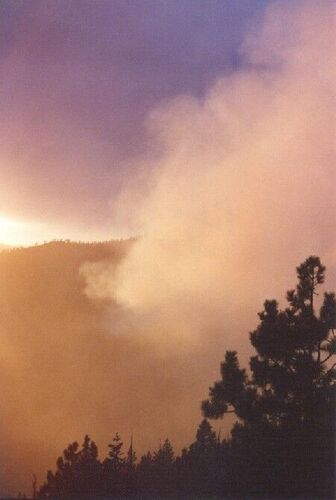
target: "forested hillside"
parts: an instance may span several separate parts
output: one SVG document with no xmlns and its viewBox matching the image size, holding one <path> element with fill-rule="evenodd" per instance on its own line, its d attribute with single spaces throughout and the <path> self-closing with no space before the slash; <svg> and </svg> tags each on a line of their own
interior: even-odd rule
<svg viewBox="0 0 336 500">
<path fill-rule="evenodd" d="M 49 471 L 45 481 L 38 494 L 38 498 L 129 498 L 167 499 L 186 498 L 242 498 L 326 500 L 335 497 L 335 407 L 336 301 L 334 292 L 325 293 L 318 313 L 314 305 L 314 298 L 325 278 L 325 268 L 318 257 L 310 256 L 297 269 L 298 285 L 287 293 L 287 306 L 285 310 L 280 309 L 276 300 L 265 300 L 263 311 L 259 313 L 260 323 L 250 335 L 250 341 L 256 352 L 250 359 L 250 373 L 240 366 L 236 351 L 227 351 L 220 367 L 220 379 L 209 389 L 209 398 L 202 403 L 203 416 L 215 420 L 233 412 L 237 420 L 228 439 L 224 439 L 213 431 L 208 421 L 204 418 L 197 431 L 195 441 L 177 457 L 169 440 L 165 440 L 154 453 L 148 452 L 137 461 L 132 439 L 127 452 L 118 433 L 110 443 L 108 456 L 99 461 L 97 445 L 86 434 L 81 449 L 78 442 L 72 442 L 57 460 L 55 472 Z"/>
<path fill-rule="evenodd" d="M 281 491 L 284 497 L 321 494 L 324 499 L 331 496 L 334 454 L 332 417 L 334 408 L 335 298 L 333 293 L 325 294 L 320 312 L 315 312 L 313 301 L 317 286 L 324 282 L 325 269 L 317 257 L 310 257 L 297 269 L 299 285 L 287 295 L 289 307 L 281 312 L 274 300 L 265 302 L 265 311 L 259 314 L 260 324 L 249 338 L 258 355 L 250 358 L 251 379 L 239 366 L 236 352 L 228 351 L 221 366 L 221 379 L 210 388 L 209 400 L 203 402 L 203 415 L 209 418 L 225 417 L 220 438 L 204 420 L 197 432 L 196 440 L 190 445 L 201 417 L 200 403 L 217 365 L 198 367 L 204 358 L 211 360 L 211 337 L 191 353 L 175 342 L 165 343 L 165 324 L 158 324 L 147 332 L 139 330 L 136 317 L 128 308 L 112 299 L 89 298 L 86 293 L 87 282 L 81 269 L 91 264 L 108 267 L 109 280 L 132 247 L 134 240 L 88 244 L 57 241 L 29 248 L 14 248 L 0 252 L 1 416 L 0 437 L 1 481 L 2 495 L 20 490 L 31 491 L 32 477 L 37 490 L 65 443 L 81 442 L 87 433 L 96 439 L 100 451 L 86 436 L 82 449 L 72 443 L 58 462 L 55 475 L 50 473 L 40 492 L 41 497 L 77 497 L 145 493 L 157 497 L 167 494 L 195 494 L 202 491 L 204 495 L 272 495 Z M 234 426 L 231 440 L 223 439 L 238 416 L 241 423 Z M 121 454 L 121 442 L 115 432 L 120 432 L 125 445 Z M 135 465 L 134 448 L 139 457 L 150 449 Z M 310 453 L 319 458 L 310 462 Z M 188 446 L 177 459 L 182 446 Z M 289 463 L 283 468 L 284 456 Z M 310 482 L 305 479 L 308 470 Z"/>
<path fill-rule="evenodd" d="M 13 305 L 20 300 L 20 308 L 24 309 L 29 305 L 36 306 L 39 300 L 53 302 L 53 307 L 57 306 L 68 309 L 74 306 L 76 301 L 79 308 L 81 304 L 86 306 L 90 305 L 82 292 L 85 284 L 79 273 L 80 267 L 84 262 L 107 261 L 117 265 L 125 255 L 127 250 L 131 246 L 131 241 L 114 241 L 87 243 L 64 241 L 55 241 L 31 247 L 13 248 L 7 249 L 4 245 L 0 256 L 0 279 L 1 295 L 8 303 Z"/>
<path fill-rule="evenodd" d="M 80 441 L 85 434 L 94 434 L 103 456 L 110 438 L 119 430 L 127 445 L 133 432 L 137 452 L 156 448 L 161 440 L 171 436 L 177 449 L 191 441 L 200 418 L 199 404 L 213 370 L 211 361 L 200 371 L 198 364 L 213 346 L 209 344 L 193 348 L 195 362 L 190 362 L 190 350 L 179 348 L 167 337 L 165 325 L 157 325 L 147 333 L 141 330 L 136 317 L 112 299 L 91 299 L 85 293 L 86 283 L 81 268 L 91 262 L 109 268 L 109 278 L 135 241 L 131 240 L 89 244 L 57 241 L 29 248 L 14 248 L 0 253 L 0 280 L 1 392 L 0 461 L 3 465 L 0 474 L 1 496 L 21 490 L 30 491 L 33 472 L 41 480 L 64 444 L 76 439 Z"/>
<path fill-rule="evenodd" d="M 84 293 L 85 282 L 80 273 L 81 264 L 92 261 L 108 262 L 110 266 L 117 266 L 130 246 L 131 241 L 122 241 L 98 243 L 75 243 L 63 241 L 56 241 L 32 247 L 3 250 L 0 254 L 0 295 L 1 375 L 1 418 L 0 437 L 2 445 L 0 455 L 1 465 L 0 480 L 3 492 L 12 492 L 14 484 L 21 486 L 30 483 L 32 472 L 41 473 L 54 448 L 55 452 L 63 440 L 77 425 L 83 429 L 91 426 L 95 405 L 101 408 L 101 391 L 105 391 L 107 396 L 110 390 L 109 384 L 103 381 L 96 389 L 92 369 L 104 380 L 112 378 L 107 366 L 114 363 L 115 355 L 111 353 L 105 314 L 113 310 L 112 302 L 90 301 Z"/>
</svg>

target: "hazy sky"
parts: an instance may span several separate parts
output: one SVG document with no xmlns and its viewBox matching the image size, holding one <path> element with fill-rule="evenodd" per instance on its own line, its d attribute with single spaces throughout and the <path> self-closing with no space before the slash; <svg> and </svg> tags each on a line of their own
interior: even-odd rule
<svg viewBox="0 0 336 500">
<path fill-rule="evenodd" d="M 114 200 L 131 181 L 139 186 L 146 183 L 147 174 L 143 174 L 143 164 L 155 169 L 155 156 L 160 154 L 159 146 L 148 130 L 146 120 L 148 113 L 163 101 L 181 94 L 202 97 L 214 80 L 220 76 L 234 72 L 244 64 L 238 51 L 247 28 L 261 21 L 267 0 L 100 0 L 96 2 L 83 0 L 48 0 L 29 2 L 22 0 L 3 0 L 0 5 L 0 102 L 1 110 L 0 191 L 0 242 L 25 243 L 56 237 L 107 238 L 125 233 L 128 228 L 115 222 Z"/>
<path fill-rule="evenodd" d="M 29 307 L 23 286 L 16 286 L 15 269 L 9 283 L 24 307 L 9 309 L 10 319 L 0 322 L 7 383 L 4 390 L 4 421 L 1 430 L 13 455 L 22 450 L 21 434 L 37 441 L 24 452 L 35 456 L 40 472 L 71 437 L 88 432 L 105 444 L 111 429 L 107 414 L 122 433 L 134 429 L 139 448 L 153 447 L 163 435 L 171 435 L 178 448 L 190 441 L 200 417 L 200 402 L 207 394 L 207 388 L 218 376 L 218 366 L 226 349 L 237 349 L 245 367 L 250 353 L 248 335 L 266 298 L 277 298 L 283 307 L 285 291 L 295 284 L 295 267 L 310 255 L 319 255 L 327 268 L 326 290 L 335 290 L 336 276 L 335 78 L 335 2 L 330 0 L 228 1 L 203 0 L 1 1 L 0 6 L 1 133 L 0 164 L 0 242 L 27 244 L 54 237 L 92 239 L 142 233 L 117 269 L 108 262 L 84 262 L 80 272 L 86 283 L 86 301 L 109 297 L 118 301 L 117 317 L 113 308 L 104 317 L 103 342 L 95 324 L 86 322 L 87 302 L 83 314 L 64 316 L 54 305 L 67 298 L 55 287 L 42 294 L 45 302 Z M 69 403 L 82 393 L 87 405 L 80 418 Z M 74 358 L 80 375 L 73 384 L 68 384 Z M 39 352 L 50 376 L 41 380 Z M 66 391 L 53 392 L 53 383 L 64 379 Z M 87 371 L 88 360 L 97 364 L 97 371 Z M 49 284 L 39 280 L 29 292 Z M 30 475 L 26 461 L 21 475 Z M 68 417 L 59 421 L 60 407 Z M 24 268 L 30 284 L 30 266 Z M 11 394 L 23 394 L 17 403 Z M 117 407 L 111 393 L 121 400 Z M 111 390 L 118 383 L 118 393 Z"/>
</svg>

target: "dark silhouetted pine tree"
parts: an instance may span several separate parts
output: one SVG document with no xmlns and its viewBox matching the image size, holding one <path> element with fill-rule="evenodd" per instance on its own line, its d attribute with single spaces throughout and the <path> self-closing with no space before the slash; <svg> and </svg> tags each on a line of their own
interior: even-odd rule
<svg viewBox="0 0 336 500">
<path fill-rule="evenodd" d="M 124 487 L 125 483 L 124 479 L 126 475 L 126 459 L 122 450 L 123 444 L 118 433 L 116 433 L 111 444 L 108 445 L 109 449 L 108 457 L 104 460 L 103 465 L 104 484 L 105 484 L 104 490 L 106 495 L 115 496 L 120 495 L 124 493 Z"/>
<path fill-rule="evenodd" d="M 168 438 L 164 442 L 154 454 L 152 462 L 153 472 L 153 478 L 155 486 L 155 490 L 156 494 L 165 495 L 169 495 L 173 490 L 174 486 L 175 462 L 175 458 L 173 448 Z"/>
<path fill-rule="evenodd" d="M 90 440 L 89 436 L 85 436 L 82 448 L 80 450 L 77 442 L 71 443 L 64 451 L 62 456 L 58 458 L 56 463 L 57 468 L 55 473 L 48 471 L 46 481 L 40 489 L 39 498 L 93 498 L 99 490 L 101 478 L 101 466 L 98 460 L 98 452 L 96 444 Z"/>
<path fill-rule="evenodd" d="M 288 307 L 282 312 L 274 299 L 265 302 L 263 311 L 259 314 L 260 324 L 250 335 L 250 340 L 258 354 L 250 358 L 250 376 L 240 368 L 236 352 L 228 351 L 221 366 L 221 379 L 210 388 L 209 399 L 201 403 L 204 415 L 211 418 L 219 418 L 229 412 L 235 412 L 242 423 L 235 426 L 232 433 L 232 462 L 236 462 L 236 473 L 242 482 L 245 470 L 245 489 L 257 493 L 261 487 L 273 494 L 296 495 L 312 495 L 319 499 L 332 495 L 334 470 L 335 364 L 332 360 L 335 354 L 336 301 L 334 293 L 326 293 L 318 316 L 315 311 L 314 299 L 317 294 L 317 287 L 324 282 L 325 268 L 318 257 L 311 256 L 297 268 L 298 286 L 287 293 Z"/>
<path fill-rule="evenodd" d="M 222 457 L 223 455 L 220 441 L 213 430 L 208 420 L 204 419 L 200 424 L 197 430 L 196 436 L 196 440 L 190 445 L 189 449 L 186 453 L 184 461 L 185 467 L 184 475 L 188 482 L 188 488 L 195 493 L 211 494 L 213 495 L 217 493 L 221 480 L 221 476 L 223 471 L 222 466 Z"/>
</svg>

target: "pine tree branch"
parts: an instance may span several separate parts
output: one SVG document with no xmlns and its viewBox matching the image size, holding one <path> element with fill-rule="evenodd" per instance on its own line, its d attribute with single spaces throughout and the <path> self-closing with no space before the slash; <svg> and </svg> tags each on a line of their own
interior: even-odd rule
<svg viewBox="0 0 336 500">
<path fill-rule="evenodd" d="M 336 363 L 334 363 L 326 373 L 325 375 L 327 375 L 332 371 L 334 371 L 332 370 L 336 367 Z"/>
<path fill-rule="evenodd" d="M 236 413 L 236 411 L 233 406 L 232 404 L 230 409 L 229 407 L 225 412 L 224 410 L 224 414 L 229 413 Z"/>
<path fill-rule="evenodd" d="M 322 365 L 323 364 L 331 358 L 334 354 L 335 353 L 331 353 L 323 360 L 322 360 L 320 364 Z"/>
<path fill-rule="evenodd" d="M 291 367 L 287 365 L 281 364 L 273 358 L 270 358 L 274 365 L 275 366 L 279 368 L 285 368 L 285 369 L 290 371 L 291 373 L 295 373 L 295 370 L 291 368 Z M 294 362 L 296 361 L 296 360 L 292 358 L 289 359 Z"/>
</svg>

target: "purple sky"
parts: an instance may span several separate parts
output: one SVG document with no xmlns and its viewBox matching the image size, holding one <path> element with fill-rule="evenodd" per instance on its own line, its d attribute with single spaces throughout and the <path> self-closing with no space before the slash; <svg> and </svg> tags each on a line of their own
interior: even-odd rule
<svg viewBox="0 0 336 500">
<path fill-rule="evenodd" d="M 240 66 L 239 47 L 248 25 L 261 19 L 267 0 L 104 0 L 94 1 L 48 0 L 28 2 L 24 0 L 3 0 L 0 5 L 0 72 L 1 137 L 0 162 L 0 216 L 42 224 L 36 238 L 42 238 L 43 228 L 48 223 L 49 231 L 44 236 L 77 237 L 110 236 L 111 220 L 111 202 L 136 174 L 138 164 L 144 165 L 144 158 L 154 155 L 151 139 L 144 124 L 148 112 L 164 100 L 185 93 L 200 97 L 218 76 L 237 70 Z"/>
</svg>

